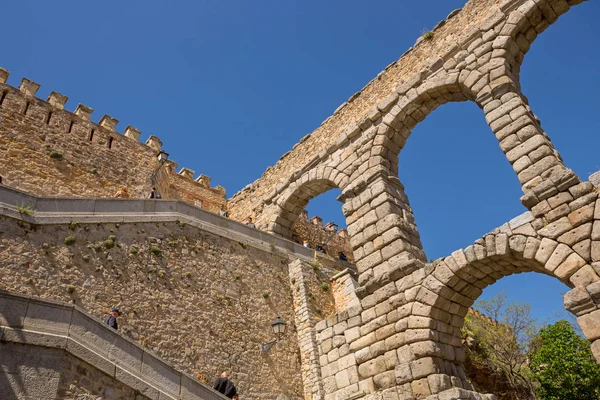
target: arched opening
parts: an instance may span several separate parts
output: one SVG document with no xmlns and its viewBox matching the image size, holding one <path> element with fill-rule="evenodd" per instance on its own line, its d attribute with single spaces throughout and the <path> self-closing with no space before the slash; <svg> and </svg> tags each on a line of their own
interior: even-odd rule
<svg viewBox="0 0 600 400">
<path fill-rule="evenodd" d="M 541 240 L 532 236 L 499 234 L 489 234 L 474 244 L 435 263 L 433 272 L 425 278 L 416 299 L 422 305 L 421 309 L 427 312 L 424 316 L 434 319 L 436 331 L 440 332 L 437 342 L 428 356 L 436 357 L 449 375 L 457 376 L 454 368 L 459 368 L 459 375 L 464 381 L 465 385 L 469 385 L 461 366 L 465 359 L 461 333 L 464 321 L 475 301 L 481 297 L 483 290 L 497 281 L 511 275 L 526 272 L 535 272 L 548 275 L 572 289 L 563 297 L 565 309 L 575 314 L 586 338 L 592 342 L 597 342 L 599 337 L 597 331 L 600 326 L 600 315 L 597 311 L 595 283 L 600 282 L 598 275 L 590 265 L 566 245 L 547 239 Z M 594 343 L 591 347 L 596 359 L 600 358 L 597 347 Z"/>
<path fill-rule="evenodd" d="M 487 124 L 480 109 L 473 102 L 452 102 L 439 107 L 413 129 L 411 135 L 399 157 L 399 177 L 410 200 L 425 251 L 429 259 L 436 259 L 468 244 L 521 213 L 525 210 L 518 200 L 521 195 L 519 182 Z"/>
<path fill-rule="evenodd" d="M 341 192 L 339 188 L 334 188 L 310 200 L 293 227 L 292 239 L 297 242 L 304 244 L 306 241 L 309 246 L 330 256 L 345 261 L 354 262 L 352 249 L 347 231 L 346 220 L 341 208 L 341 204 L 337 199 Z"/>
<path fill-rule="evenodd" d="M 315 171 L 309 172 L 290 185 L 276 202 L 280 207 L 271 218 L 271 226 L 279 226 L 283 227 L 282 233 L 296 242 L 323 254 L 345 261 L 353 261 L 352 251 L 346 229 L 346 221 L 341 210 L 341 204 L 336 200 L 341 191 L 334 182 L 324 175 L 325 168 L 320 168 Z"/>
<path fill-rule="evenodd" d="M 594 2 L 583 2 L 562 15 L 559 20 L 536 38 L 528 52 L 521 67 L 520 78 L 523 93 L 528 96 L 530 106 L 540 119 L 543 127 L 550 137 L 563 158 L 565 165 L 575 171 L 584 182 L 590 174 L 600 170 L 600 161 L 597 156 L 597 150 L 600 146 L 600 120 L 597 116 L 598 101 L 594 95 L 600 87 L 600 77 L 596 67 L 600 60 L 600 53 L 593 51 L 594 41 L 600 34 L 595 18 L 600 10 L 600 5 Z"/>
</svg>

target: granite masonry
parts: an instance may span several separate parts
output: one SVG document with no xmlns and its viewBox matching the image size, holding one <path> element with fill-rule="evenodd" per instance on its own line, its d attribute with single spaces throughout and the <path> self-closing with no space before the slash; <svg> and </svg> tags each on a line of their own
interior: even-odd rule
<svg viewBox="0 0 600 400">
<path fill-rule="evenodd" d="M 465 315 L 485 287 L 510 274 L 535 271 L 555 277 L 572 289 L 563 296 L 565 308 L 574 314 L 596 357 L 600 361 L 600 207 L 598 173 L 585 182 L 564 164 L 521 90 L 519 70 L 523 59 L 535 39 L 572 7 L 585 7 L 582 0 L 469 0 L 462 10 L 456 10 L 338 109 L 311 134 L 306 136 L 258 179 L 227 201 L 232 219 L 255 218 L 263 233 L 195 208 L 210 203 L 214 212 L 223 202 L 196 197 L 193 184 L 207 188 L 207 180 L 186 169 L 175 175 L 172 163 L 159 164 L 160 139 L 151 137 L 145 146 L 134 141 L 135 131 L 127 129 L 124 137 L 114 134 L 115 120 L 105 115 L 97 125 L 89 122 L 90 109 L 81 105 L 73 114 L 62 111 L 64 96 L 52 94 L 47 103 L 33 97 L 38 85 L 25 79 L 19 90 L 0 85 L 0 149 L 8 154 L 0 168 L 19 188 L 37 194 L 48 194 L 51 185 L 62 184 L 59 194 L 107 198 L 122 184 L 140 197 L 153 182 L 174 201 L 80 199 L 29 198 L 34 207 L 23 207 L 27 194 L 8 190 L 0 191 L 4 211 L 0 221 L 0 279 L 2 289 L 72 302 L 98 317 L 114 304 L 128 307 L 122 332 L 154 351 L 181 371 L 214 375 L 221 368 L 232 369 L 246 398 L 276 399 L 279 395 L 296 398 L 333 400 L 368 399 L 409 400 L 494 399 L 494 395 L 475 392 L 464 371 L 465 351 L 459 338 Z M 428 264 L 410 205 L 397 173 L 400 154 L 413 128 L 439 106 L 450 101 L 473 101 L 479 106 L 523 189 L 522 204 L 528 209 L 467 247 Z M 309 200 L 337 187 L 356 268 L 289 242 Z M 290 322 L 290 333 L 270 357 L 258 354 L 258 345 L 268 339 L 268 322 L 277 313 Z M 164 318 L 169 319 L 171 329 L 152 329 Z"/>
</svg>

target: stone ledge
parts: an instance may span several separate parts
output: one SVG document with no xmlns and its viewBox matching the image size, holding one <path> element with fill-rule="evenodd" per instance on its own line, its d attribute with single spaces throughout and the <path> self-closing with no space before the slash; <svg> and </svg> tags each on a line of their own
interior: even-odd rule
<svg viewBox="0 0 600 400">
<path fill-rule="evenodd" d="M 244 224 L 198 208 L 182 201 L 146 199 L 77 198 L 63 197 L 47 197 L 35 196 L 20 190 L 0 185 L 0 215 L 22 220 L 33 224 L 44 225 L 61 224 L 73 222 L 84 223 L 108 223 L 165 222 L 181 221 L 211 233 L 233 240 L 245 243 L 260 250 L 271 252 L 274 248 L 293 258 L 298 258 L 308 261 L 315 259 L 315 251 L 279 236 L 248 227 Z M 32 215 L 20 214 L 17 208 L 21 205 L 30 205 L 34 211 Z M 317 257 L 333 260 L 318 253 Z"/>
<path fill-rule="evenodd" d="M 70 304 L 47 300 L 0 290 L 0 341 L 61 349 L 102 371 L 108 375 L 154 399 L 183 399 L 196 400 L 201 399 L 214 400 L 227 398 L 205 385 L 176 370 L 149 350 L 141 348 L 138 344 L 116 332 L 78 307 Z"/>
</svg>

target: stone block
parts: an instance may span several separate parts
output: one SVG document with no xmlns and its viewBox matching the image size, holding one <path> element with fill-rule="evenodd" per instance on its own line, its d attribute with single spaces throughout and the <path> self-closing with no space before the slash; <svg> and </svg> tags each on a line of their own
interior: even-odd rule
<svg viewBox="0 0 600 400">
<path fill-rule="evenodd" d="M 566 280 L 568 279 L 584 265 L 586 264 L 585 260 L 581 258 L 578 254 L 574 253 L 568 256 L 566 260 L 560 264 L 558 268 L 555 271 L 555 275 L 560 278 Z"/>
<path fill-rule="evenodd" d="M 563 217 L 556 221 L 549 224 L 545 227 L 539 230 L 539 234 L 542 236 L 547 237 L 551 239 L 555 239 L 567 232 L 573 228 L 567 217 Z"/>
<path fill-rule="evenodd" d="M 385 358 L 382 356 L 366 362 L 358 366 L 358 370 L 359 376 L 362 379 L 373 377 L 378 374 L 382 373 L 386 371 Z"/>
<path fill-rule="evenodd" d="M 585 239 L 590 238 L 592 231 L 592 223 L 588 222 L 573 229 L 559 236 L 557 240 L 560 242 L 565 243 L 570 246 L 572 246 L 577 243 Z"/>
<path fill-rule="evenodd" d="M 394 371 L 385 371 L 374 376 L 373 381 L 376 389 L 383 389 L 390 388 L 395 386 L 396 380 Z"/>
<path fill-rule="evenodd" d="M 429 375 L 439 373 L 440 371 L 435 359 L 431 357 L 426 357 L 414 361 L 410 363 L 410 367 L 413 378 L 417 379 L 429 376 Z"/>
<path fill-rule="evenodd" d="M 175 370 L 166 364 L 161 360 L 153 356 L 147 352 L 144 352 L 142 359 L 141 374 L 147 379 L 155 384 L 160 386 L 161 389 L 174 396 L 178 396 L 181 384 L 181 375 Z"/>
<path fill-rule="evenodd" d="M 600 310 L 597 310 L 590 313 L 584 315 L 577 318 L 577 320 L 586 338 L 590 341 L 600 339 Z"/>
<path fill-rule="evenodd" d="M 571 276 L 568 280 L 576 287 L 583 287 L 587 286 L 592 283 L 599 281 L 600 279 L 593 269 L 590 265 L 586 264 Z"/>
</svg>

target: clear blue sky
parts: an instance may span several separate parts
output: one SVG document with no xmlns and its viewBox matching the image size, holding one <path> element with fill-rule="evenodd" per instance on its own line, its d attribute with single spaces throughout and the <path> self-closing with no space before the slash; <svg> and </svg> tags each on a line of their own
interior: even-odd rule
<svg viewBox="0 0 600 400">
<path fill-rule="evenodd" d="M 95 109 L 93 121 L 106 113 L 120 120 L 119 132 L 130 124 L 143 131 L 142 140 L 152 133 L 160 137 L 174 162 L 212 177 L 213 183 L 226 187 L 229 196 L 255 179 L 306 134 L 312 131 L 342 103 L 412 45 L 417 37 L 465 2 L 461 0 L 397 1 L 317 0 L 295 1 L 156 1 L 54 2 L 24 0 L 3 4 L 3 37 L 1 66 L 11 71 L 10 84 L 16 86 L 23 76 L 42 84 L 38 97 L 45 98 L 52 89 L 68 96 L 67 110 L 81 102 Z M 434 259 L 466 246 L 490 230 L 524 211 L 518 200 L 521 194 L 517 179 L 478 108 L 472 103 L 445 104 L 417 126 L 400 157 L 400 175 L 413 207 L 428 257 Z M 522 67 L 522 85 L 532 107 L 568 165 L 584 178 L 600 168 L 600 134 L 598 50 L 600 2 L 587 2 L 574 8 L 537 39 Z M 562 309 L 561 293 L 568 289 L 551 278 L 535 275 L 507 277 L 486 290 L 484 297 L 506 288 L 509 298 L 531 301 L 540 318 Z M 333 190 L 311 201 L 309 212 L 344 225 L 341 209 Z"/>
</svg>

